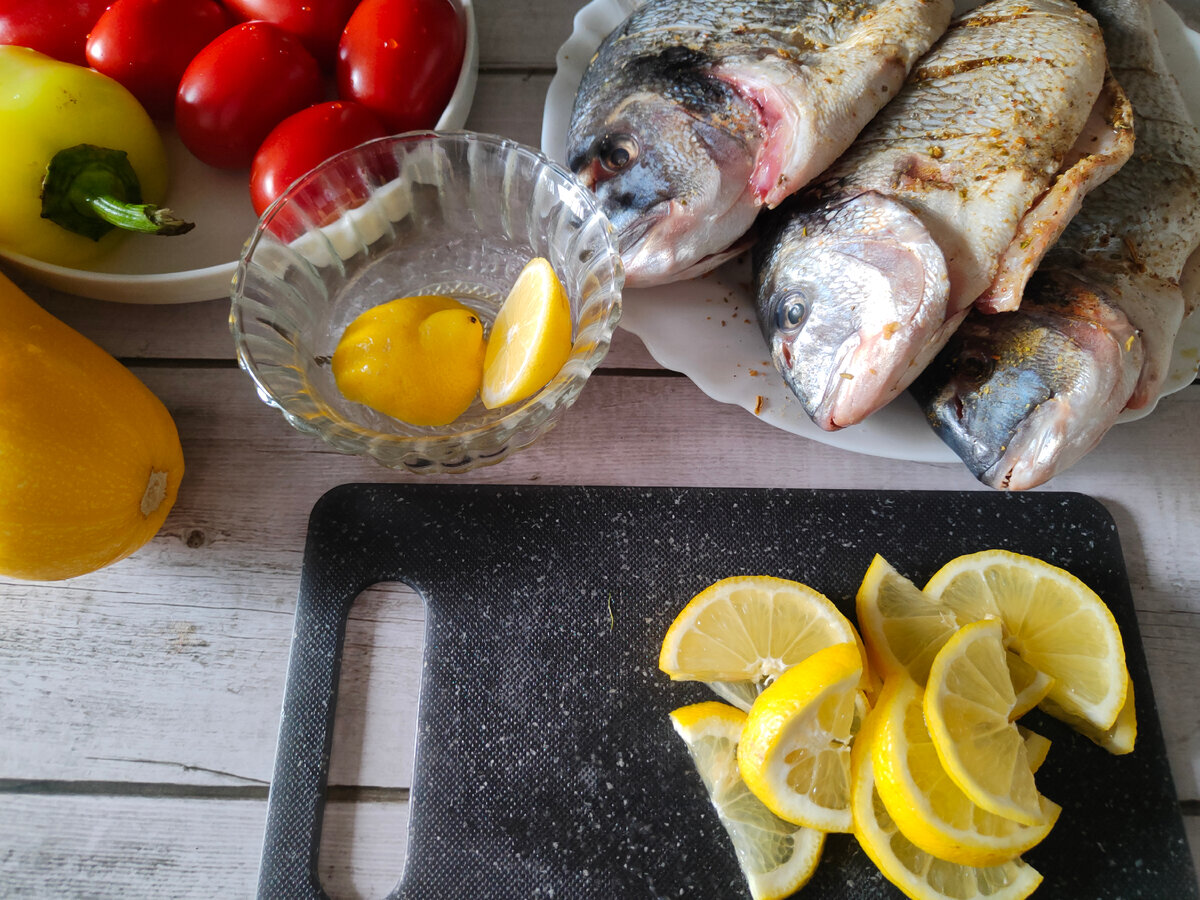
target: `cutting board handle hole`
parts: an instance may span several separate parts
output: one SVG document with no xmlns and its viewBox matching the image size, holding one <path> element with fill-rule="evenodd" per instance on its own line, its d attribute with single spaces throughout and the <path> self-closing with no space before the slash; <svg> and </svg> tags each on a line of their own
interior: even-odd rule
<svg viewBox="0 0 1200 900">
<path fill-rule="evenodd" d="M 419 593 L 401 582 L 380 582 L 356 596 L 347 618 L 317 871 L 323 888 L 332 900 L 374 900 L 387 896 L 400 880 L 405 854 L 415 739 L 415 727 L 425 629 L 425 605 Z"/>
</svg>

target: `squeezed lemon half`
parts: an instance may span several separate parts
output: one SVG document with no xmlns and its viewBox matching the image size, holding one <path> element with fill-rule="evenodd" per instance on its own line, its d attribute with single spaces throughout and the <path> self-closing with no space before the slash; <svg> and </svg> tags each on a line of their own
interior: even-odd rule
<svg viewBox="0 0 1200 900">
<path fill-rule="evenodd" d="M 339 390 L 348 398 L 404 422 L 424 426 L 436 426 L 451 423 L 468 409 L 479 391 L 483 372 L 484 349 L 483 324 L 476 312 L 450 297 L 433 295 L 400 298 L 363 311 L 345 330 L 332 357 L 332 371 Z"/>
</svg>

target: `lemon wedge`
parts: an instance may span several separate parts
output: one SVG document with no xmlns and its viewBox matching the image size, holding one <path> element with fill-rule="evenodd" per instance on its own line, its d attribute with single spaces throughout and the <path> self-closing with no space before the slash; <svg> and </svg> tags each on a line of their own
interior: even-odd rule
<svg viewBox="0 0 1200 900">
<path fill-rule="evenodd" d="M 677 709 L 670 714 L 673 727 L 684 741 L 721 822 L 730 836 L 738 861 L 754 900 L 773 900 L 790 896 L 808 882 L 818 865 L 824 842 L 824 833 L 785 822 L 773 814 L 749 790 L 739 774 L 736 761 L 736 749 L 746 716 L 743 712 L 723 703 L 705 702 Z"/>
<path fill-rule="evenodd" d="M 569 357 L 572 345 L 572 320 L 569 296 L 550 263 L 538 256 L 526 264 L 507 296 L 493 324 L 485 353 L 483 378 L 480 395 L 484 407 L 493 409 L 511 404 L 535 394 L 557 374 Z"/>
<path fill-rule="evenodd" d="M 1072 574 L 1035 558 L 1001 550 L 991 550 L 956 558 L 939 570 L 924 588 L 924 594 L 954 610 L 960 624 L 994 616 L 1003 620 L 1006 646 L 1037 670 L 1055 679 L 1046 696 L 1048 709 L 1085 721 L 1098 733 L 1112 728 L 1125 702 L 1129 682 L 1121 636 L 1113 615 L 1100 597 Z"/>
<path fill-rule="evenodd" d="M 852 624 L 827 597 L 801 583 L 769 576 L 754 575 L 724 578 L 694 596 L 670 625 L 660 650 L 659 667 L 674 680 L 704 681 L 729 702 L 747 711 L 763 687 L 789 668 L 817 651 L 838 643 L 860 643 Z"/>
<path fill-rule="evenodd" d="M 913 583 L 898 572 L 878 553 L 867 569 L 856 596 L 856 613 L 860 629 L 865 634 L 868 658 L 872 666 L 884 680 L 904 672 L 920 685 L 924 685 L 934 656 L 960 625 L 953 610 L 930 599 Z"/>
<path fill-rule="evenodd" d="M 408 423 L 423 426 L 442 426 L 455 420 L 469 408 L 480 389 L 485 348 L 482 321 L 474 311 L 450 297 L 432 295 L 401 298 L 368 309 L 355 318 L 344 331 L 334 351 L 331 367 L 338 389 L 348 399 Z"/>
<path fill-rule="evenodd" d="M 1017 703 L 1005 659 L 1000 621 L 989 619 L 965 625 L 946 643 L 933 662 L 923 700 L 924 717 L 938 757 L 950 778 L 977 806 L 1025 825 L 1037 826 L 1045 823 L 1049 810 L 1036 788 L 1024 741 L 1010 717 Z"/>
<path fill-rule="evenodd" d="M 1012 860 L 1040 842 L 1050 831 L 1062 809 L 1042 797 L 1043 822 L 1035 826 L 1023 825 L 977 806 L 955 783 L 946 772 L 924 722 L 922 688 L 904 675 L 887 680 L 876 708 L 878 719 L 871 750 L 877 790 L 890 816 L 904 836 L 922 850 L 944 860 L 968 866 L 989 866 Z M 1032 740 L 1039 764 L 1049 743 L 1031 732 L 1028 737 L 1022 736 L 1027 758 Z"/>
<path fill-rule="evenodd" d="M 859 688 L 862 675 L 862 657 L 855 643 L 842 643 L 823 648 L 787 670 L 761 693 L 749 711 L 738 750 L 739 769 L 750 790 L 774 813 L 787 821 L 828 832 L 849 832 L 852 826 L 849 799 L 849 748 L 859 720 Z"/>
<path fill-rule="evenodd" d="M 934 657 L 961 624 L 952 607 L 935 601 L 891 566 L 883 557 L 875 555 L 856 594 L 856 611 L 860 627 L 867 636 L 866 653 L 873 669 L 886 679 L 905 673 L 919 685 L 924 686 Z M 1012 718 L 1017 718 L 1037 705 L 1046 697 L 1055 679 L 1038 670 L 1012 651 L 1007 651 L 1006 660 L 1017 700 Z"/>
<path fill-rule="evenodd" d="M 914 900 L 1022 900 L 1032 894 L 1042 881 L 1040 873 L 1019 858 L 991 866 L 981 867 L 965 866 L 940 859 L 922 850 L 906 838 L 889 814 L 877 788 L 871 752 L 878 720 L 878 706 L 865 720 L 851 751 L 851 801 L 855 836 L 862 848 L 887 879 Z"/>
<path fill-rule="evenodd" d="M 1132 682 L 1130 681 L 1125 701 L 1113 725 L 1107 729 L 1099 729 L 1091 723 L 1057 706 L 1052 699 L 1046 698 L 1040 705 L 1044 711 L 1067 723 L 1076 730 L 1113 755 L 1123 755 L 1132 752 L 1136 744 L 1137 728 L 1135 706 Z"/>
</svg>

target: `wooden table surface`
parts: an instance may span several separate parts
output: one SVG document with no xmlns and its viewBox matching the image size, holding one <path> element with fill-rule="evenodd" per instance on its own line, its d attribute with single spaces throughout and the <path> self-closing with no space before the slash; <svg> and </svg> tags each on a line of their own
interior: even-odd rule
<svg viewBox="0 0 1200 900">
<path fill-rule="evenodd" d="M 19 279 L 36 300 L 120 358 L 163 400 L 177 422 L 188 466 L 177 503 L 157 537 L 133 557 L 96 573 L 53 584 L 0 581 L 0 897 L 244 897 L 254 895 L 307 517 L 322 492 L 344 482 L 451 482 L 985 490 L 958 464 L 920 464 L 855 454 L 786 434 L 739 408 L 712 401 L 686 378 L 659 367 L 633 335 L 619 331 L 610 355 L 565 420 L 541 442 L 499 465 L 458 476 L 417 477 L 337 453 L 292 429 L 257 397 L 250 381 L 234 364 L 226 298 L 185 305 L 122 305 L 67 296 Z M 1200 508 L 1200 386 L 1170 396 L 1148 420 L 1115 428 L 1089 457 L 1047 487 L 1092 494 L 1110 510 L 1118 524 L 1170 759 L 1194 857 L 1200 849 Z M 349 626 L 320 865 L 322 882 L 334 897 L 382 897 L 397 879 L 403 862 L 423 614 L 419 597 L 401 585 L 373 587 L 357 601 Z M 537 145 L 555 50 L 570 32 L 574 3 L 552 0 L 510 0 L 477 8 L 481 65 L 469 127 Z"/>
</svg>

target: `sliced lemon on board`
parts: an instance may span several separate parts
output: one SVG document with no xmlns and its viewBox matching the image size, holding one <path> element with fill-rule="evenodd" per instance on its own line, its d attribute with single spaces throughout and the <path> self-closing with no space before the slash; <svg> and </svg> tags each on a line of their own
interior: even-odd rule
<svg viewBox="0 0 1200 900">
<path fill-rule="evenodd" d="M 904 675 L 887 680 L 877 706 L 877 726 L 874 730 L 871 751 L 877 790 L 888 812 L 904 836 L 922 850 L 944 860 L 968 866 L 990 866 L 1011 860 L 1035 846 L 1048 834 L 1062 809 L 1042 797 L 1043 822 L 1035 826 L 1023 825 L 979 807 L 955 783 L 944 769 L 924 721 L 922 688 Z M 1043 759 L 1041 738 L 1030 731 L 1028 739 L 1022 736 L 1028 758 L 1029 741 L 1034 741 L 1034 751 Z"/>
<path fill-rule="evenodd" d="M 533 395 L 553 379 L 569 358 L 572 346 L 572 320 L 569 296 L 551 265 L 545 258 L 538 257 L 529 261 L 521 272 L 502 305 L 492 326 L 485 353 L 480 398 L 486 408 L 493 409 L 514 403 Z"/>
<path fill-rule="evenodd" d="M 1017 703 L 1006 663 L 1000 622 L 993 618 L 965 625 L 942 647 L 932 665 L 923 700 L 924 717 L 938 757 L 950 778 L 974 803 L 995 814 L 1032 827 L 1046 823 L 1047 807 L 1037 790 L 1023 738 L 1010 717 Z"/>
<path fill-rule="evenodd" d="M 762 691 L 748 713 L 738 750 L 739 769 L 750 790 L 775 814 L 788 821 L 825 831 L 848 832 L 852 827 L 849 799 L 849 750 L 860 715 L 859 687 L 862 676 L 862 658 L 857 644 L 843 643 L 825 647 L 793 666 Z"/>
<path fill-rule="evenodd" d="M 858 643 L 857 631 L 828 598 L 802 583 L 770 576 L 734 576 L 716 582 L 694 596 L 669 627 L 660 650 L 659 667 L 674 680 L 706 681 L 728 701 L 747 709 L 764 687 L 793 665 L 822 649 L 837 643 Z"/>
<path fill-rule="evenodd" d="M 1085 721 L 1100 732 L 1111 728 L 1124 704 L 1128 686 L 1123 643 L 1115 620 L 1102 599 L 1079 579 L 1064 570 L 1037 559 L 1002 550 L 989 550 L 956 558 L 939 570 L 924 588 L 924 593 L 954 610 L 961 624 L 995 616 L 1003 620 L 1006 646 L 1037 670 L 1055 679 L 1047 695 L 1050 707 Z"/>
<path fill-rule="evenodd" d="M 1137 727 L 1133 686 L 1130 681 L 1125 702 L 1114 723 L 1110 728 L 1102 730 L 1097 728 L 1091 723 L 1057 706 L 1049 697 L 1040 704 L 1044 711 L 1068 724 L 1073 728 L 1113 755 L 1123 755 L 1132 752 L 1135 747 L 1137 732 Z"/>
<path fill-rule="evenodd" d="M 908 579 L 895 570 L 883 557 L 877 554 L 868 568 L 856 596 L 856 613 L 859 626 L 866 638 L 868 659 L 873 668 L 885 679 L 903 672 L 922 685 L 926 682 L 930 666 L 939 649 L 958 628 L 960 624 L 953 610 L 933 601 Z"/>
<path fill-rule="evenodd" d="M 726 704 L 710 701 L 680 708 L 670 714 L 674 729 L 685 742 L 721 822 L 730 836 L 740 866 L 754 900 L 788 897 L 809 881 L 819 862 L 825 838 L 824 833 L 786 822 L 775 815 L 754 796 L 741 778 L 736 761 L 736 749 L 746 716 L 743 712 Z"/>
<path fill-rule="evenodd" d="M 1041 874 L 1019 858 L 992 866 L 982 867 L 966 866 L 942 860 L 920 849 L 905 837 L 889 814 L 877 789 L 870 748 L 874 741 L 877 716 L 873 711 L 866 719 L 851 752 L 851 800 L 855 836 L 862 848 L 889 881 L 914 900 L 1022 900 L 1032 894 L 1042 880 Z"/>
<path fill-rule="evenodd" d="M 1047 758 L 1052 742 L 1047 738 L 1019 724 L 1018 729 L 1025 743 L 1027 756 L 1031 770 L 1036 774 Z"/>
<path fill-rule="evenodd" d="M 856 597 L 856 609 L 859 626 L 867 636 L 866 652 L 872 668 L 886 678 L 904 672 L 922 687 L 926 682 L 931 664 L 938 651 L 962 624 L 951 606 L 937 602 L 897 571 L 882 556 L 876 555 L 867 570 Z M 1006 656 L 1017 701 L 1014 718 L 1019 717 L 1043 700 L 1053 684 L 1053 679 L 1010 650 Z"/>
</svg>

